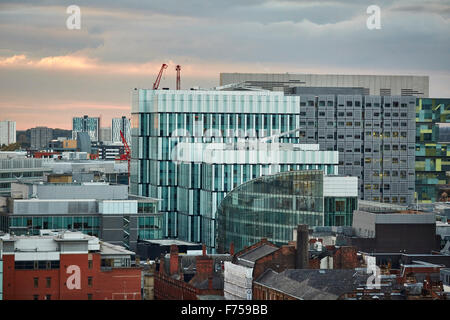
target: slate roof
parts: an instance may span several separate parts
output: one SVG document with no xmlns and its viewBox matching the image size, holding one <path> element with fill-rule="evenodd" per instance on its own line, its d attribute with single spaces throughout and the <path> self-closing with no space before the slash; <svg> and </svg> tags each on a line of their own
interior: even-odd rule
<svg viewBox="0 0 450 320">
<path fill-rule="evenodd" d="M 199 289 L 208 289 L 209 285 L 209 280 L 207 276 L 203 276 L 195 275 L 189 282 L 191 285 Z M 217 290 L 223 290 L 224 286 L 224 279 L 222 275 L 215 273 L 212 276 L 212 289 Z"/>
<path fill-rule="evenodd" d="M 259 259 L 272 253 L 280 249 L 277 247 L 272 246 L 264 244 L 262 245 L 257 247 L 247 252 L 246 252 L 238 257 L 238 264 L 250 267 L 253 267 L 254 263 Z"/>
<path fill-rule="evenodd" d="M 345 270 L 329 269 L 324 270 L 312 269 L 289 269 L 279 273 L 268 268 L 255 282 L 257 283 L 287 294 L 299 299 L 308 300 L 336 300 L 343 294 L 353 292 L 361 284 L 365 284 L 367 280 L 368 276 L 359 273 L 352 269 Z"/>
</svg>

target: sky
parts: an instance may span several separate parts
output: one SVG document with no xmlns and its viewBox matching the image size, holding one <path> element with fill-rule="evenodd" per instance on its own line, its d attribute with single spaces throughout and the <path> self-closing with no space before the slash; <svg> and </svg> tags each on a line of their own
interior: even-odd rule
<svg viewBox="0 0 450 320">
<path fill-rule="evenodd" d="M 181 64 L 181 88 L 187 89 L 193 86 L 208 88 L 219 86 L 219 72 L 369 74 L 426 75 L 430 76 L 430 97 L 450 98 L 450 0 L 433 1 L 403 0 L 315 0 L 119 0 L 24 0 L 0 1 L 0 120 L 15 120 L 18 130 L 39 126 L 70 129 L 72 116 L 101 116 L 102 127 L 110 126 L 112 117 L 130 116 L 132 88 L 151 88 L 162 63 L 169 64 L 159 86 L 175 89 L 175 65 Z M 372 4 L 381 8 L 381 29 L 369 30 L 365 24 L 370 15 L 366 10 Z M 76 5 L 81 9 L 80 29 L 69 30 L 65 24 L 71 14 L 66 11 L 70 5 Z"/>
</svg>

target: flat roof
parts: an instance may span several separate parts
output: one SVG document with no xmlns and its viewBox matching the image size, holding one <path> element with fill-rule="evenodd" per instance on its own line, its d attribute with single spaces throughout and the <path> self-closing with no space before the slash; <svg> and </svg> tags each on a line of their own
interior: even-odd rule
<svg viewBox="0 0 450 320">
<path fill-rule="evenodd" d="M 100 251 L 102 255 L 134 255 L 135 253 L 126 249 L 126 248 L 116 245 L 111 244 L 106 242 L 100 242 Z"/>
<path fill-rule="evenodd" d="M 158 240 L 141 240 L 142 242 L 146 242 L 160 245 L 165 246 L 174 245 L 178 245 L 197 246 L 201 246 L 201 244 L 200 243 L 196 243 L 190 242 L 174 239 L 160 239 Z"/>
</svg>

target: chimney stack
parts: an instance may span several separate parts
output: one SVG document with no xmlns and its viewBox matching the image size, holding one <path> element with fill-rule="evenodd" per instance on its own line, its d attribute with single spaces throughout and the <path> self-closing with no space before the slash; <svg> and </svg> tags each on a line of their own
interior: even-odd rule
<svg viewBox="0 0 450 320">
<path fill-rule="evenodd" d="M 309 249 L 308 251 L 309 236 L 308 225 L 304 224 L 302 224 L 297 226 L 297 235 L 296 239 L 297 243 L 296 262 L 296 268 L 299 269 L 307 269 L 309 265 Z"/>
<path fill-rule="evenodd" d="M 230 255 L 233 256 L 234 254 L 234 249 L 235 251 L 234 247 L 234 243 L 232 241 L 230 244 Z"/>
<path fill-rule="evenodd" d="M 206 255 L 206 247 L 207 246 L 203 245 L 203 254 L 200 256 L 196 256 L 196 274 L 205 276 L 206 275 L 212 275 L 214 270 L 214 261 L 211 257 Z"/>
<path fill-rule="evenodd" d="M 170 250 L 170 275 L 177 274 L 179 270 L 179 264 L 178 253 L 179 253 L 177 245 L 171 245 Z"/>
<path fill-rule="evenodd" d="M 213 288 L 213 277 L 214 276 L 210 275 L 208 277 L 208 289 L 212 290 Z"/>
<path fill-rule="evenodd" d="M 206 246 L 204 243 L 202 246 L 202 256 L 206 256 Z"/>
</svg>

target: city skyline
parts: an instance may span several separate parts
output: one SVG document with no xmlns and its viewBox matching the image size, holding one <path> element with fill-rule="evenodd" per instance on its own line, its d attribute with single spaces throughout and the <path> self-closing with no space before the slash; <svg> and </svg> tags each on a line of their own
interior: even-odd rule
<svg viewBox="0 0 450 320">
<path fill-rule="evenodd" d="M 113 117 L 131 114 L 131 89 L 136 88 L 151 88 L 162 63 L 168 63 L 169 67 L 162 78 L 160 87 L 175 88 L 175 65 L 181 64 L 181 89 L 197 86 L 208 88 L 218 86 L 220 72 L 352 74 L 428 75 L 430 79 L 430 97 L 443 98 L 450 97 L 449 29 L 450 5 L 447 1 L 432 1 L 426 5 L 418 1 L 376 1 L 381 10 L 381 30 L 370 30 L 365 26 L 368 16 L 366 9 L 373 1 L 361 1 L 356 4 L 348 1 L 329 1 L 325 2 L 252 0 L 246 2 L 234 1 L 226 3 L 211 1 L 206 5 L 196 1 L 189 3 L 176 3 L 172 1 L 153 1 L 149 3 L 130 1 L 124 4 L 118 1 L 0 1 L 1 30 L 0 67 L 0 101 L 1 120 L 10 119 L 17 122 L 17 131 L 39 126 L 59 127 L 70 130 L 72 117 L 81 115 L 102 116 L 102 123 L 109 123 Z M 81 10 L 81 30 L 70 30 L 65 26 L 68 15 L 66 10 L 69 5 L 78 5 Z"/>
</svg>

